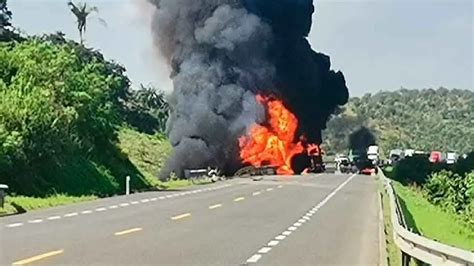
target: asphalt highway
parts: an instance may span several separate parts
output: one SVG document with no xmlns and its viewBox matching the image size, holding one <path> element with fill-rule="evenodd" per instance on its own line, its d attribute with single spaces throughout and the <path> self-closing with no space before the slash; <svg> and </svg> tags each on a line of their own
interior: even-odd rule
<svg viewBox="0 0 474 266">
<path fill-rule="evenodd" d="M 264 177 L 260 182 L 247 179 L 235 179 L 210 185 L 197 186 L 180 191 L 152 192 L 123 196 L 0 218 L 0 265 L 254 265 L 379 265 L 379 205 L 376 180 L 369 176 L 333 174 L 312 175 L 289 177 Z"/>
</svg>

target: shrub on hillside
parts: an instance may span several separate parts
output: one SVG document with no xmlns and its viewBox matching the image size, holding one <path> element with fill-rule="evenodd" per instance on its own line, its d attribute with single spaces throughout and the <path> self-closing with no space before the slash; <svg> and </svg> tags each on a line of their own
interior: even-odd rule
<svg viewBox="0 0 474 266">
<path fill-rule="evenodd" d="M 433 173 L 423 187 L 430 201 L 435 204 L 441 204 L 447 197 L 450 187 L 450 180 L 452 173 L 448 171 L 440 171 L 442 172 Z"/>
<path fill-rule="evenodd" d="M 471 216 L 474 210 L 471 205 L 474 201 L 474 172 L 462 176 L 456 173 L 450 171 L 442 170 L 442 171 L 431 174 L 428 180 L 423 187 L 428 199 L 434 204 L 442 206 L 449 211 L 457 213 L 470 213 Z"/>
<path fill-rule="evenodd" d="M 432 166 L 425 156 L 415 155 L 416 156 L 406 158 L 402 160 L 397 163 L 393 170 L 393 178 L 405 184 L 416 184 L 421 185 L 425 183 L 428 177 L 432 170 Z"/>
</svg>

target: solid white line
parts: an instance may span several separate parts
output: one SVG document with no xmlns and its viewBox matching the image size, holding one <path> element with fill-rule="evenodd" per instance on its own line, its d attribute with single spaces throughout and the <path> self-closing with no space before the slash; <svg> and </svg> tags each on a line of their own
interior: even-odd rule
<svg viewBox="0 0 474 266">
<path fill-rule="evenodd" d="M 149 201 L 149 199 L 144 199 L 140 201 L 143 203 L 148 203 Z"/>
<path fill-rule="evenodd" d="M 22 223 L 14 223 L 12 224 L 11 224 L 5 225 L 10 228 L 22 226 L 25 224 Z"/>
<path fill-rule="evenodd" d="M 72 212 L 74 213 L 69 213 L 64 215 L 64 217 L 71 217 L 76 216 L 79 214 L 76 212 Z"/>
<path fill-rule="evenodd" d="M 278 245 L 279 243 L 279 241 L 273 240 L 271 241 L 267 244 L 267 245 L 272 247 Z"/>
<path fill-rule="evenodd" d="M 94 210 L 98 212 L 105 211 L 106 211 L 106 208 L 100 207 L 102 208 L 97 208 Z"/>
<path fill-rule="evenodd" d="M 264 254 L 269 252 L 272 248 L 270 247 L 263 247 L 265 248 L 261 248 L 258 252 L 259 253 L 263 253 Z"/>
<path fill-rule="evenodd" d="M 37 219 L 33 220 L 29 220 L 28 223 L 33 223 L 31 224 L 39 223 L 43 222 L 43 219 Z"/>
<path fill-rule="evenodd" d="M 287 237 L 284 235 L 280 235 L 274 238 L 277 240 L 283 240 Z"/>
<path fill-rule="evenodd" d="M 61 216 L 50 216 L 52 217 L 48 217 L 47 220 L 56 220 L 61 219 Z"/>
<path fill-rule="evenodd" d="M 86 211 L 82 211 L 81 214 L 88 214 L 92 213 L 92 210 L 84 210 Z"/>
<path fill-rule="evenodd" d="M 131 205 L 128 203 L 123 203 L 119 205 L 122 207 L 126 207 Z"/>
<path fill-rule="evenodd" d="M 282 234 L 283 235 L 288 236 L 293 232 L 289 231 L 284 231 Z"/>
<path fill-rule="evenodd" d="M 246 261 L 248 263 L 255 263 L 263 256 L 259 254 L 255 254 Z"/>
</svg>

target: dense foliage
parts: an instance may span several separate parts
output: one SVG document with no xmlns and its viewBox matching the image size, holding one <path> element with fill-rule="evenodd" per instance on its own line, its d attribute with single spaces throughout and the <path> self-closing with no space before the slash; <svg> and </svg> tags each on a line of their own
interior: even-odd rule
<svg viewBox="0 0 474 266">
<path fill-rule="evenodd" d="M 337 115 L 328 123 L 328 127 L 324 132 L 324 141 L 327 149 L 336 152 L 342 152 L 348 149 L 348 137 L 354 128 L 363 125 L 372 129 L 377 136 L 377 140 L 383 152 L 388 153 L 389 150 L 396 148 L 408 149 L 409 148 L 427 151 L 437 150 L 444 151 L 453 151 L 464 153 L 474 150 L 474 92 L 463 90 L 439 88 L 441 89 L 408 90 L 404 89 L 392 92 L 380 92 L 373 95 L 367 94 L 362 97 L 352 98 L 341 113 Z"/>
<path fill-rule="evenodd" d="M 434 204 L 441 206 L 447 211 L 459 214 L 466 218 L 469 222 L 474 224 L 474 152 L 464 159 L 460 159 L 455 165 L 439 164 L 433 164 L 428 161 L 426 157 L 418 156 L 406 158 L 397 163 L 391 174 L 393 178 L 403 183 L 422 188 L 427 199 Z"/>
<path fill-rule="evenodd" d="M 129 90 L 129 82 L 124 74 L 124 69 L 115 63 L 106 61 L 99 52 L 85 48 L 77 43 L 64 40 L 63 35 L 53 35 L 41 39 L 36 38 L 19 43 L 0 43 L 0 182 L 9 184 L 14 192 L 30 195 L 42 195 L 56 192 L 107 194 L 112 194 L 124 184 L 119 180 L 129 174 L 139 175 L 127 158 L 118 151 L 115 145 L 117 127 L 122 124 L 122 103 Z M 137 187 L 145 185 L 141 177 L 136 177 Z"/>
<path fill-rule="evenodd" d="M 152 134 L 157 132 L 162 133 L 165 131 L 167 122 L 169 115 L 169 106 L 163 93 L 152 87 L 145 87 L 142 85 L 140 89 L 131 91 L 127 96 L 124 107 L 124 118 L 128 123 L 131 126 L 141 132 Z"/>
</svg>

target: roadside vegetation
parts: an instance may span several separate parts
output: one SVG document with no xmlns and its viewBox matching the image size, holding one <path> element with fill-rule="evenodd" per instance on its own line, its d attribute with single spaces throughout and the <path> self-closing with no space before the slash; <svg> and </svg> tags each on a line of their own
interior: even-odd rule
<svg viewBox="0 0 474 266">
<path fill-rule="evenodd" d="M 159 182 L 155 177 L 171 150 L 170 144 L 164 134 L 169 108 L 164 94 L 155 88 L 141 85 L 137 88 L 132 88 L 124 67 L 117 63 L 106 59 L 99 51 L 85 45 L 86 26 L 90 12 L 99 12 L 92 6 L 69 2 L 72 11 L 77 19 L 80 42 L 68 39 L 61 32 L 39 36 L 21 36 L 11 22 L 12 14 L 8 9 L 6 0 L 0 0 L 0 183 L 9 185 L 5 208 L 0 210 L 0 214 L 26 211 L 39 208 L 55 206 L 120 194 L 125 190 L 125 177 L 130 175 L 132 191 L 176 188 L 191 185 L 190 181 L 171 178 L 169 182 Z"/>
<path fill-rule="evenodd" d="M 385 169 L 386 175 L 394 180 L 394 186 L 404 212 L 408 226 L 415 232 L 443 243 L 474 251 L 474 153 L 470 153 L 466 159 L 461 159 L 455 165 L 435 164 L 429 163 L 426 157 L 418 156 L 407 158 L 401 161 L 392 169 Z"/>
<path fill-rule="evenodd" d="M 325 131 L 323 132 L 325 149 L 337 153 L 347 152 L 348 142 L 348 137 L 357 127 L 364 126 L 370 129 L 376 135 L 378 144 L 382 152 L 386 154 L 394 148 L 423 150 L 427 152 L 437 150 L 445 152 L 452 151 L 460 153 L 467 153 L 474 150 L 474 92 L 466 90 L 440 88 L 436 89 L 410 90 L 404 89 L 390 92 L 384 91 L 373 94 L 367 94 L 361 97 L 354 97 L 350 99 L 348 104 L 341 109 L 339 113 L 330 120 Z"/>
</svg>

